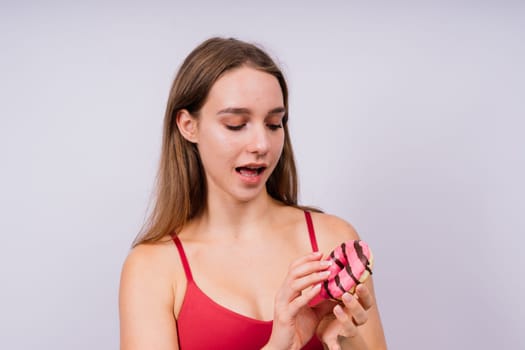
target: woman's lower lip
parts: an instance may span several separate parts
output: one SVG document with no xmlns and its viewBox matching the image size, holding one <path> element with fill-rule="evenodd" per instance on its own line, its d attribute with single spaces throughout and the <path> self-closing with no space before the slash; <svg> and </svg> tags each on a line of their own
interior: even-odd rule
<svg viewBox="0 0 525 350">
<path fill-rule="evenodd" d="M 236 173 L 240 176 L 242 182 L 249 184 L 256 184 L 260 182 L 262 180 L 264 171 L 261 172 L 255 175 L 244 175 L 239 172 Z"/>
</svg>

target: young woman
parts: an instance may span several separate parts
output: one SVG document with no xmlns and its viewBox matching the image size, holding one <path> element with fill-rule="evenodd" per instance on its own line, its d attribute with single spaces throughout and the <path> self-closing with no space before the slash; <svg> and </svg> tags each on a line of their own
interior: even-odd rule
<svg viewBox="0 0 525 350">
<path fill-rule="evenodd" d="M 233 39 L 212 38 L 199 45 L 182 64 L 170 92 L 164 124 L 162 153 L 157 183 L 156 204 L 146 228 L 136 241 L 123 266 L 120 293 L 121 350 L 166 349 L 323 349 L 323 342 L 328 349 L 385 349 L 386 345 L 378 312 L 371 278 L 357 288 L 355 295 L 346 294 L 341 304 L 326 300 L 312 308 L 308 304 L 319 292 L 321 283 L 326 279 L 328 266 L 322 257 L 343 241 L 359 238 L 352 226 L 340 219 L 297 205 L 297 177 L 287 124 L 288 112 L 287 86 L 282 73 L 266 53 L 254 45 Z"/>
</svg>

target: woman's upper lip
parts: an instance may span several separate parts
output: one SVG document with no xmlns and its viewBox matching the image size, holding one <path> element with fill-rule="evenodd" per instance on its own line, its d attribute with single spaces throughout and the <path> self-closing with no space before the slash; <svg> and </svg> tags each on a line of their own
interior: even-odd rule
<svg viewBox="0 0 525 350">
<path fill-rule="evenodd" d="M 238 166 L 237 168 L 265 168 L 269 166 L 265 163 L 249 163 Z"/>
</svg>

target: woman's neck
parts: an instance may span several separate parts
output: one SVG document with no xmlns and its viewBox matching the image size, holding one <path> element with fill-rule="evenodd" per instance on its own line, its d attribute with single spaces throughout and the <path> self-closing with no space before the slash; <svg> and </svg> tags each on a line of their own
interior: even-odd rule
<svg viewBox="0 0 525 350">
<path fill-rule="evenodd" d="M 251 235 L 256 228 L 260 228 L 272 221 L 271 219 L 274 214 L 274 209 L 278 207 L 279 203 L 268 195 L 266 190 L 254 199 L 247 202 L 233 201 L 229 201 L 216 197 L 210 196 L 207 200 L 207 204 L 203 212 L 195 220 L 200 232 L 205 234 L 210 233 L 214 235 L 220 234 L 224 238 L 228 237 L 236 239 L 240 239 L 245 235 Z"/>
</svg>

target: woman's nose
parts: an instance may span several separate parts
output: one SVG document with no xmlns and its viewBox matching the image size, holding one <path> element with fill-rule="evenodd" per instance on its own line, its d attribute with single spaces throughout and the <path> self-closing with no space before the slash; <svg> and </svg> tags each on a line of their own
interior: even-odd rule
<svg viewBox="0 0 525 350">
<path fill-rule="evenodd" d="M 265 126 L 253 128 L 248 145 L 248 150 L 252 153 L 256 153 L 264 155 L 269 151 L 270 145 L 270 141 L 268 131 Z"/>
</svg>

